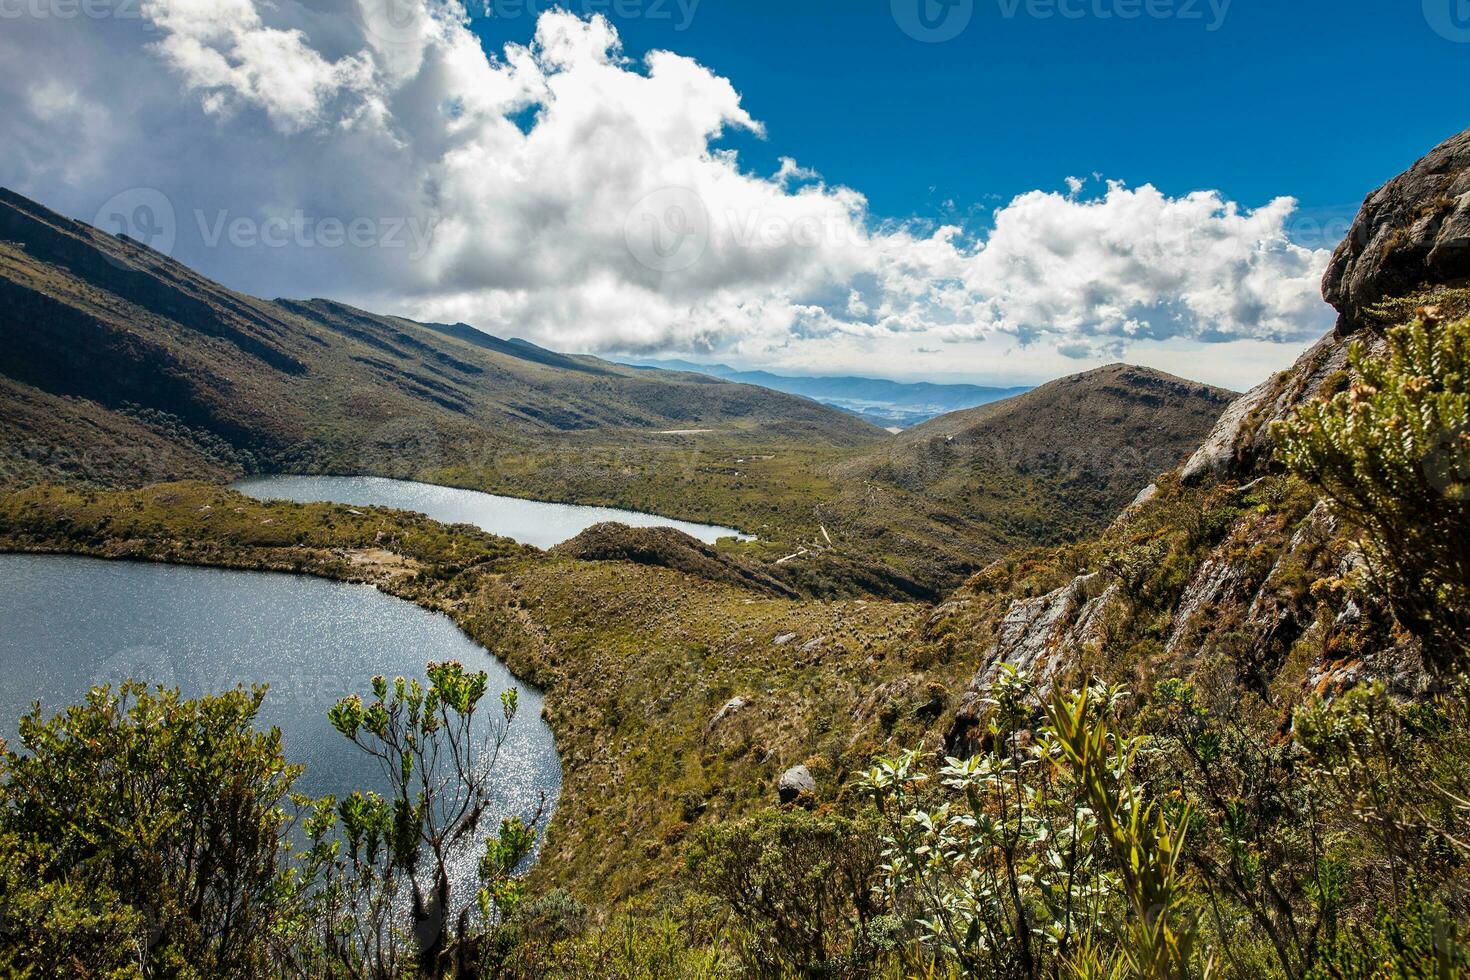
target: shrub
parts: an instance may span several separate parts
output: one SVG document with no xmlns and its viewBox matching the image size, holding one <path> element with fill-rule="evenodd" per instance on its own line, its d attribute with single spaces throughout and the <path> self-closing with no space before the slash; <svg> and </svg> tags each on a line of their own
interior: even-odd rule
<svg viewBox="0 0 1470 980">
<path fill-rule="evenodd" d="M 736 944 L 748 969 L 757 976 L 786 976 L 793 972 L 808 976 L 845 975 L 871 960 L 881 936 L 878 902 L 870 887 L 879 859 L 876 827 L 869 821 L 796 808 L 767 811 L 749 819 L 701 829 L 689 846 L 686 863 L 699 886 L 726 904 L 740 927 Z"/>
<path fill-rule="evenodd" d="M 1443 668 L 1463 663 L 1470 640 L 1470 318 L 1441 323 L 1426 312 L 1422 318 L 1388 331 L 1386 353 L 1375 357 L 1361 341 L 1351 346 L 1350 361 L 1359 378 L 1348 390 L 1303 406 L 1292 420 L 1274 426 L 1284 464 L 1328 494 L 1337 507 L 1367 531 L 1365 553 L 1375 577 L 1401 625 L 1423 641 L 1429 661 Z"/>
<path fill-rule="evenodd" d="M 948 759 L 938 772 L 943 791 L 932 792 L 918 752 L 878 761 L 865 780 L 885 819 L 882 888 L 913 941 L 902 953 L 912 974 L 954 964 L 968 976 L 1035 978 L 1069 972 L 1085 976 L 1181 977 L 1196 967 L 1193 924 L 1181 855 L 1189 820 L 1188 810 L 1176 813 L 1148 800 L 1132 772 L 1144 741 L 1119 738 L 1111 724 L 1123 692 L 1099 688 L 1056 697 L 1039 713 L 1034 687 L 1021 675 L 1007 670 L 990 690 L 989 751 L 968 760 Z"/>
<path fill-rule="evenodd" d="M 0 845 L 6 869 L 0 876 L 0 902 L 10 935 L 6 944 L 14 965 L 47 976 L 257 976 L 269 972 L 278 937 L 300 919 L 285 836 L 290 789 L 300 770 L 283 759 L 278 732 L 260 733 L 251 728 L 265 692 L 239 690 L 187 701 L 176 691 L 150 691 L 131 681 L 116 691 L 94 688 L 82 703 L 43 721 L 39 707 L 20 721 L 20 741 L 27 751 L 5 753 L 0 815 Z"/>
</svg>

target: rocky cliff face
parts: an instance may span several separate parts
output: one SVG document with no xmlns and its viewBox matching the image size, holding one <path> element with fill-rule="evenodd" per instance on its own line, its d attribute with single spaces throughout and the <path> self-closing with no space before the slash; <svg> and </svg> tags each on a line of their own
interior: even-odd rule
<svg viewBox="0 0 1470 980">
<path fill-rule="evenodd" d="M 1345 336 L 1371 323 L 1370 307 L 1384 299 L 1403 296 L 1421 287 L 1452 283 L 1470 276 L 1470 129 L 1442 143 L 1410 169 L 1368 197 L 1345 241 L 1338 246 L 1324 282 L 1324 298 L 1340 312 L 1338 333 Z"/>
<path fill-rule="evenodd" d="M 1445 142 L 1404 174 L 1368 197 L 1347 239 L 1337 249 L 1324 281 L 1323 296 L 1340 312 L 1339 326 L 1300 357 L 1294 366 L 1235 400 L 1189 460 L 1141 495 L 1084 555 L 1095 566 L 1039 595 L 1022 594 L 996 606 L 994 575 L 981 575 L 934 616 L 930 630 L 937 632 L 968 608 L 992 610 L 971 624 L 984 639 L 975 676 L 963 696 L 948 738 L 952 750 L 974 745 L 986 712 L 985 690 L 1005 664 L 1027 671 L 1044 692 L 1119 654 L 1104 647 L 1132 644 L 1131 670 L 1213 678 L 1223 690 L 1254 689 L 1272 704 L 1304 686 L 1323 691 L 1371 675 L 1406 693 L 1428 683 L 1411 642 L 1396 634 L 1385 614 L 1352 589 L 1362 562 L 1353 531 L 1340 523 L 1324 500 L 1302 499 L 1274 467 L 1271 427 L 1305 403 L 1349 384 L 1348 348 L 1353 341 L 1379 348 L 1382 326 L 1411 312 L 1416 302 L 1467 302 L 1461 288 L 1470 274 L 1470 130 Z M 1162 590 L 1168 600 L 1153 622 L 1142 622 L 1147 606 L 1130 590 L 1130 556 L 1148 562 L 1151 549 L 1184 584 Z M 1001 590 L 1034 592 L 1046 576 L 1017 572 L 1001 579 Z M 1168 543 L 1171 524 L 1191 524 Z"/>
</svg>

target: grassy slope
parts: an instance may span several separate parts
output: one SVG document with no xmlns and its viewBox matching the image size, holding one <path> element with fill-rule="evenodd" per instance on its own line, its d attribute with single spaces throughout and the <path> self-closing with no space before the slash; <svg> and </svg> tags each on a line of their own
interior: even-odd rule
<svg viewBox="0 0 1470 980">
<path fill-rule="evenodd" d="M 966 683 L 985 658 L 1013 601 L 1048 594 L 1082 573 L 1099 571 L 1125 586 L 1098 639 L 1071 664 L 1070 681 L 1096 673 L 1128 684 L 1145 698 L 1159 677 L 1182 676 L 1270 731 L 1314 682 L 1386 643 L 1374 615 L 1343 626 L 1344 592 L 1334 582 L 1352 539 L 1339 530 L 1319 544 L 1299 545 L 1316 501 L 1299 484 L 1268 472 L 1262 468 L 1221 485 L 1186 486 L 1168 475 L 1151 501 L 1093 536 L 1056 547 L 1020 551 L 992 564 L 937 607 L 915 603 L 798 601 L 646 565 L 572 558 L 520 547 L 469 528 L 446 530 L 424 519 L 389 511 L 258 503 L 199 483 L 106 494 L 47 487 L 0 499 L 0 549 L 36 548 L 292 570 L 363 580 L 450 614 L 472 635 L 505 657 L 519 674 L 547 687 L 547 711 L 567 769 L 565 791 L 538 874 L 540 885 L 563 884 L 593 903 L 678 891 L 682 841 L 696 824 L 744 815 L 774 802 L 773 782 L 786 766 L 804 762 L 816 773 L 823 799 L 843 800 L 847 779 L 877 752 L 944 738 Z M 1232 587 L 1202 611 L 1179 653 L 1164 652 L 1183 597 L 1215 569 L 1226 570 Z M 751 702 L 716 726 L 710 722 L 737 695 Z"/>
<path fill-rule="evenodd" d="M 1275 476 L 1244 492 L 1231 487 L 1187 488 L 1168 478 L 1147 508 L 1095 538 L 1057 548 L 1017 553 L 978 574 L 942 604 L 790 600 L 661 568 L 616 561 L 583 561 L 510 543 L 465 526 L 446 528 L 422 517 L 384 509 L 260 502 L 202 483 L 173 484 L 126 492 L 37 487 L 0 499 L 0 550 L 45 550 L 298 572 L 366 582 L 452 616 L 462 628 L 547 692 L 545 710 L 564 760 L 564 791 L 537 874 L 539 887 L 562 885 L 597 906 L 634 896 L 678 895 L 683 840 L 695 825 L 738 817 L 775 804 L 774 782 L 789 765 L 806 764 L 816 776 L 822 800 L 846 801 L 848 780 L 877 753 L 944 739 L 963 692 L 1013 601 L 1043 594 L 1120 556 L 1146 555 L 1135 590 L 1109 618 L 1105 643 L 1075 664 L 1074 680 L 1096 671 L 1146 692 L 1159 676 L 1189 676 L 1224 696 L 1237 697 L 1241 654 L 1237 615 L 1223 609 L 1191 642 L 1189 658 L 1167 659 L 1161 646 L 1184 588 L 1209 558 L 1224 555 L 1246 567 L 1252 592 L 1272 573 L 1314 501 L 1291 483 Z M 1321 633 L 1272 668 L 1272 690 L 1281 705 L 1295 700 L 1310 666 L 1343 650 L 1327 650 Z M 1310 609 L 1306 586 L 1327 574 L 1341 549 L 1333 547 L 1290 574 L 1275 573 L 1270 593 Z M 749 702 L 716 725 L 711 722 L 736 696 Z M 1279 710 L 1260 700 L 1256 709 L 1268 727 Z"/>
<path fill-rule="evenodd" d="M 1231 398 L 1231 393 L 1143 368 L 1114 365 L 1053 382 L 1020 396 L 939 417 L 840 464 L 832 473 L 842 488 L 820 511 L 827 530 L 841 542 L 876 542 L 890 561 L 915 579 L 944 589 L 1014 548 L 1082 539 L 1101 530 L 1156 474 L 1171 469 L 1196 448 Z"/>
</svg>

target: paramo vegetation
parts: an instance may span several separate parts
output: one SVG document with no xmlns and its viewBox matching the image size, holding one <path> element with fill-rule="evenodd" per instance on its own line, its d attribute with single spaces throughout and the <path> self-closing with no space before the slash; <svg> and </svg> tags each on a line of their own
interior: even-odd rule
<svg viewBox="0 0 1470 980">
<path fill-rule="evenodd" d="M 1203 438 L 1226 394 L 1124 367 L 1058 381 L 1028 397 L 1079 428 L 1114 422 L 1094 457 L 1164 427 L 1163 447 L 1193 454 L 1115 515 L 1139 471 L 1109 473 L 1040 452 L 995 475 L 981 451 L 1012 430 L 1004 405 L 891 441 L 861 421 L 766 392 L 644 372 L 326 304 L 266 303 L 221 290 L 174 262 L 142 268 L 139 247 L 2 194 L 7 278 L 35 312 L 22 389 L 0 417 L 13 491 L 0 497 L 0 549 L 290 571 L 363 582 L 445 614 L 543 694 L 565 774 L 557 809 L 489 821 L 492 785 L 521 705 L 464 664 L 428 663 L 423 677 L 373 677 L 329 711 L 331 726 L 383 772 L 378 789 L 310 799 L 276 732 L 257 725 L 267 689 L 222 691 L 191 699 L 138 678 L 49 717 L 34 709 L 0 757 L 0 978 L 395 980 L 399 978 L 741 978 L 1065 980 L 1443 980 L 1470 975 L 1470 131 L 1371 196 L 1331 263 L 1323 291 L 1343 319 L 1293 367 L 1234 401 Z M 760 531 L 764 541 L 712 549 L 609 529 L 546 552 L 388 509 L 250 501 L 219 484 L 255 466 L 408 475 L 542 496 L 663 507 Z M 26 455 L 38 432 L 48 446 L 147 448 L 152 469 L 111 457 Z M 248 356 L 233 398 L 187 383 Z M 410 431 L 359 432 L 366 403 L 397 408 Z M 111 348 L 68 337 L 126 338 L 133 366 L 88 360 Z M 703 422 L 728 428 L 700 449 L 666 441 Z M 95 391 L 50 391 L 58 377 L 96 380 Z M 478 469 L 459 446 L 494 450 Z"/>
<path fill-rule="evenodd" d="M 537 815 L 481 826 L 486 780 L 517 704 L 457 664 L 429 665 L 426 679 L 374 679 L 330 715 L 337 730 L 383 762 L 393 792 L 314 801 L 292 793 L 299 770 L 282 756 L 278 735 L 252 726 L 264 692 L 239 690 L 191 700 L 137 683 L 100 691 L 54 718 L 28 717 L 0 772 L 0 968 L 12 977 L 709 977 L 1442 978 L 1470 971 L 1470 693 L 1465 624 L 1469 622 L 1470 320 L 1425 307 L 1383 334 L 1384 355 L 1354 348 L 1348 373 L 1274 429 L 1286 496 L 1323 494 L 1356 541 L 1364 560 L 1321 587 L 1342 593 L 1396 645 L 1421 655 L 1425 681 L 1409 696 L 1374 679 L 1307 690 L 1289 699 L 1248 686 L 1224 694 L 1174 670 L 1142 667 L 1150 574 L 1121 555 L 1111 571 L 1142 613 L 1075 684 L 1003 666 L 983 692 L 978 725 L 946 752 L 932 740 L 872 758 L 837 800 L 799 802 L 699 826 L 677 845 L 676 890 L 602 909 L 524 876 Z M 449 852 L 470 841 L 479 855 L 479 887 L 458 895 L 446 870 Z M 487 714 L 492 723 L 475 736 L 469 722 Z"/>
</svg>

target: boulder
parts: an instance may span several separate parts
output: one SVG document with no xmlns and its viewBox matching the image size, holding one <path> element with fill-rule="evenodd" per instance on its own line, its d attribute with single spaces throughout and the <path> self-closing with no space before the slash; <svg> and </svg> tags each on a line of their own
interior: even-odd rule
<svg viewBox="0 0 1470 980">
<path fill-rule="evenodd" d="M 1347 237 L 1335 251 L 1323 281 L 1323 297 L 1339 311 L 1338 334 L 1349 335 L 1369 323 L 1368 308 L 1386 298 L 1402 296 L 1423 285 L 1445 283 L 1470 277 L 1470 129 L 1443 142 L 1406 172 L 1388 183 L 1367 198 Z"/>
<path fill-rule="evenodd" d="M 804 797 L 814 796 L 816 789 L 815 780 L 806 766 L 799 765 L 790 768 L 780 777 L 777 788 L 780 802 L 784 804 L 793 803 Z"/>
<path fill-rule="evenodd" d="M 751 703 L 751 699 L 744 696 L 735 696 L 726 702 L 716 713 L 707 724 L 706 732 L 712 731 L 724 721 L 731 716 L 747 707 Z"/>
</svg>

